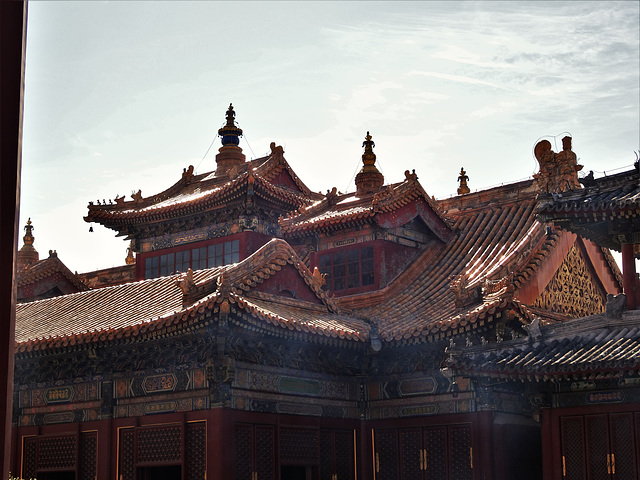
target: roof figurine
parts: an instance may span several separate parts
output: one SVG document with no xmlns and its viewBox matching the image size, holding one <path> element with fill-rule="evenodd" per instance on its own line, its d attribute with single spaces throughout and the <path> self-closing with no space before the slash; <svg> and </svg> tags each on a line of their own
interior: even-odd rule
<svg viewBox="0 0 640 480">
<path fill-rule="evenodd" d="M 581 187 L 577 174 L 584 166 L 577 164 L 577 156 L 572 150 L 571 142 L 572 140 L 570 136 L 565 136 L 562 140 L 563 148 L 563 152 L 555 153 L 551 148 L 551 143 L 547 140 L 543 140 L 537 143 L 534 149 L 534 154 L 540 165 L 540 169 L 538 173 L 533 175 L 537 188 L 544 193 L 560 193 L 571 190 L 579 190 Z"/>
<path fill-rule="evenodd" d="M 362 146 L 366 149 L 365 150 L 362 156 L 363 166 L 359 173 L 356 176 L 355 181 L 357 190 L 356 191 L 356 196 L 360 197 L 378 192 L 384 184 L 384 176 L 379 171 L 375 165 L 376 160 L 376 156 L 373 152 L 373 148 L 375 145 L 368 130 Z"/>
<path fill-rule="evenodd" d="M 218 130 L 218 134 L 221 138 L 222 146 L 216 156 L 217 169 L 215 174 L 220 175 L 227 174 L 230 169 L 234 166 L 242 165 L 245 161 L 245 156 L 239 146 L 239 138 L 243 133 L 242 129 L 238 128 L 235 123 L 235 112 L 231 103 L 226 113 L 226 124 Z"/>
<path fill-rule="evenodd" d="M 32 221 L 29 218 L 24 228 L 25 234 L 23 238 L 24 244 L 17 254 L 17 261 L 18 271 L 31 266 L 39 261 L 39 254 L 33 245 L 34 241 Z"/>
<path fill-rule="evenodd" d="M 461 167 L 461 169 L 460 173 L 458 177 L 458 181 L 460 184 L 459 188 L 457 190 L 458 195 L 462 195 L 470 193 L 470 190 L 467 184 L 467 182 L 469 179 L 463 167 Z"/>
</svg>

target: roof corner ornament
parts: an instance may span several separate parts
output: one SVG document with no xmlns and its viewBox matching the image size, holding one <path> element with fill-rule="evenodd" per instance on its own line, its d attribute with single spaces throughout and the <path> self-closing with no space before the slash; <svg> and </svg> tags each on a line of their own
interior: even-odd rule
<svg viewBox="0 0 640 480">
<path fill-rule="evenodd" d="M 193 178 L 194 174 L 194 167 L 193 165 L 189 165 L 188 169 L 186 168 L 183 169 L 182 177 L 183 183 L 187 183 Z"/>
<path fill-rule="evenodd" d="M 326 283 L 326 274 L 322 274 L 318 268 L 319 267 L 315 266 L 313 272 L 312 277 L 314 285 L 315 285 L 316 289 L 321 289 Z"/>
<path fill-rule="evenodd" d="M 116 208 L 119 208 L 124 207 L 125 199 L 125 195 L 120 196 L 117 194 L 116 193 L 115 200 Z"/>
<path fill-rule="evenodd" d="M 407 169 L 404 173 L 405 177 L 405 181 L 409 182 L 410 181 L 417 181 L 418 179 L 418 177 L 416 173 L 414 168 L 410 173 Z"/>
<path fill-rule="evenodd" d="M 527 332 L 529 339 L 534 341 L 538 340 L 542 337 L 542 333 L 540 327 L 540 317 L 536 317 L 528 324 L 522 326 Z"/>
<path fill-rule="evenodd" d="M 131 198 L 132 196 L 133 202 L 137 204 L 142 202 L 143 198 L 141 193 L 141 189 L 140 189 L 136 192 L 132 193 Z"/>
<path fill-rule="evenodd" d="M 278 145 L 277 146 L 275 142 L 271 142 L 270 144 L 271 154 L 273 156 L 281 156 L 284 154 L 284 150 L 282 146 Z"/>
<path fill-rule="evenodd" d="M 534 149 L 534 154 L 540 166 L 539 172 L 533 175 L 534 179 L 534 183 L 540 192 L 545 193 L 561 193 L 567 191 L 580 189 L 581 187 L 577 174 L 584 166 L 577 164 L 577 156 L 572 150 L 572 138 L 567 135 L 562 139 L 563 149 L 560 153 L 555 153 L 551 147 L 551 143 L 547 140 L 543 140 L 537 143 Z"/>
<path fill-rule="evenodd" d="M 470 190 L 466 182 L 470 179 L 469 178 L 466 174 L 466 172 L 462 166 L 458 177 L 458 181 L 460 184 L 459 188 L 457 190 L 458 195 L 462 195 L 470 193 Z"/>
<path fill-rule="evenodd" d="M 626 307 L 626 295 L 623 293 L 617 295 L 609 294 L 607 296 L 607 302 L 605 308 L 605 313 L 607 317 L 612 318 L 618 319 L 622 318 L 622 313 Z"/>
</svg>

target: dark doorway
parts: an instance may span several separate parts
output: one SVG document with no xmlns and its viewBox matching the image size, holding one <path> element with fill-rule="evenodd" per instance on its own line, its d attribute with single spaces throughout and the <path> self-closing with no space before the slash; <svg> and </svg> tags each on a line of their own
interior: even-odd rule
<svg viewBox="0 0 640 480">
<path fill-rule="evenodd" d="M 317 468 L 309 466 L 281 466 L 281 475 L 280 480 L 317 480 L 318 476 L 317 473 Z"/>
<path fill-rule="evenodd" d="M 177 465 L 172 466 L 165 466 L 143 467 L 138 468 L 137 473 L 137 480 L 181 480 L 181 466 Z"/>
<path fill-rule="evenodd" d="M 75 472 L 71 471 L 60 471 L 58 472 L 38 472 L 37 478 L 41 480 L 75 480 Z"/>
</svg>

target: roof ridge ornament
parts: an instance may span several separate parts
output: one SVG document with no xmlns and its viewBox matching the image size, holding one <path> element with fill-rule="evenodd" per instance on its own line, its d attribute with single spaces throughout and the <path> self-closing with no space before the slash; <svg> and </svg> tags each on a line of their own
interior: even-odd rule
<svg viewBox="0 0 640 480">
<path fill-rule="evenodd" d="M 368 130 L 362 145 L 365 149 L 362 157 L 363 167 L 357 175 L 355 179 L 356 187 L 356 196 L 359 197 L 378 192 L 384 183 L 384 177 L 375 165 L 376 161 L 376 156 L 372 149 L 376 146 Z"/>
<path fill-rule="evenodd" d="M 223 175 L 227 174 L 232 166 L 239 166 L 245 163 L 246 158 L 239 146 L 239 139 L 243 134 L 243 130 L 236 126 L 235 118 L 236 114 L 231 103 L 226 111 L 226 124 L 218 130 L 218 134 L 221 138 L 222 146 L 216 156 L 217 169 L 216 170 L 216 175 Z"/>
<path fill-rule="evenodd" d="M 547 140 L 543 140 L 537 143 L 534 149 L 534 154 L 540 166 L 539 172 L 533 175 L 536 187 L 543 193 L 560 193 L 572 190 L 579 190 L 582 188 L 576 173 L 584 167 L 577 163 L 577 156 L 572 150 L 572 137 L 568 135 L 562 138 L 563 151 L 556 153 L 552 150 L 551 143 Z"/>
<path fill-rule="evenodd" d="M 18 270 L 25 269 L 39 261 L 39 254 L 33 245 L 34 241 L 33 230 L 34 228 L 29 217 L 24 228 L 25 234 L 23 238 L 24 244 L 17 253 L 17 266 Z"/>
<path fill-rule="evenodd" d="M 470 179 L 469 178 L 466 174 L 466 172 L 462 166 L 458 177 L 458 181 L 460 184 L 459 188 L 457 190 L 458 195 L 462 195 L 470 193 L 470 190 L 466 182 Z"/>
</svg>

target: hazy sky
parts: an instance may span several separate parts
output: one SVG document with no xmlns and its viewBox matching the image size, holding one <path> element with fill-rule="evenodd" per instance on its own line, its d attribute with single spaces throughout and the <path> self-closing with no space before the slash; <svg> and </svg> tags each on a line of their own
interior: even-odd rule
<svg viewBox="0 0 640 480">
<path fill-rule="evenodd" d="M 46 1 L 30 0 L 28 16 L 22 177 L 21 226 L 31 217 L 41 259 L 53 248 L 70 269 L 81 272 L 124 264 L 127 243 L 102 226 L 94 225 L 94 234 L 83 220 L 89 201 L 108 199 L 142 189 L 144 197 L 160 192 L 180 179 L 183 168 L 194 164 L 198 173 L 214 170 L 218 128 L 223 125 L 226 108 L 232 101 L 245 136 L 240 145 L 249 159 L 267 154 L 271 140 L 284 146 L 286 159 L 310 189 L 323 192 L 335 186 L 342 191 L 354 191 L 353 177 L 361 165 L 362 142 L 367 131 L 372 133 L 379 165 L 387 183 L 401 181 L 405 170 L 414 168 L 426 192 L 439 198 L 455 194 L 460 166 L 466 167 L 472 191 L 530 177 L 538 168 L 531 150 L 542 136 L 561 149 L 562 132 L 570 132 L 580 163 L 598 175 L 632 164 L 639 149 L 640 2 L 524 2 L 363 2 L 294 2 Z"/>
</svg>

